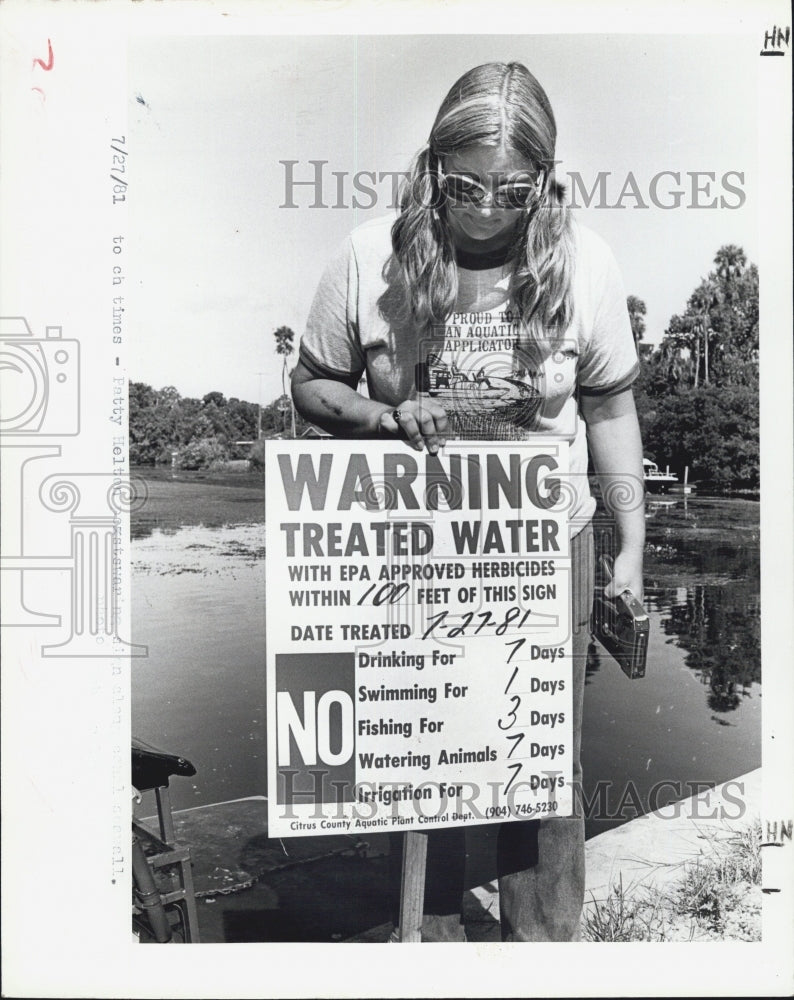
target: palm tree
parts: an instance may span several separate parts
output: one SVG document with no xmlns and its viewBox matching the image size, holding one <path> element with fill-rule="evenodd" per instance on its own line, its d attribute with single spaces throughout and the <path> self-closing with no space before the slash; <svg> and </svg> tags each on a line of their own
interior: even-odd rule
<svg viewBox="0 0 794 1000">
<path fill-rule="evenodd" d="M 289 398 L 291 414 L 292 437 L 295 438 L 295 413 L 291 395 L 286 392 L 287 359 L 294 351 L 293 343 L 294 341 L 294 332 L 288 326 L 281 326 L 274 331 L 274 335 L 276 342 L 276 352 L 283 357 L 282 374 L 282 383 L 283 395 Z"/>
<path fill-rule="evenodd" d="M 647 312 L 646 305 L 644 301 L 633 295 L 627 296 L 627 306 L 636 350 L 639 354 L 639 342 L 643 337 L 645 330 L 645 322 L 643 318 Z"/>
<path fill-rule="evenodd" d="M 695 388 L 697 388 L 701 354 L 700 349 L 701 337 L 703 342 L 704 374 L 704 384 L 709 385 L 709 348 L 710 338 L 713 333 L 711 317 L 711 310 L 719 305 L 719 295 L 717 287 L 712 278 L 706 278 L 693 293 L 689 300 L 687 310 L 690 315 L 691 327 L 695 339 L 696 349 Z"/>
<path fill-rule="evenodd" d="M 737 245 L 730 244 L 720 247 L 714 259 L 717 270 L 717 275 L 726 293 L 727 298 L 732 298 L 734 279 L 741 275 L 746 264 L 747 260 L 744 250 Z"/>
<path fill-rule="evenodd" d="M 745 325 L 744 318 L 742 287 L 747 259 L 743 249 L 733 244 L 721 246 L 715 257 L 717 287 L 721 300 L 719 314 L 722 338 L 725 348 L 731 350 L 735 349 L 735 337 L 742 339 L 742 329 Z"/>
<path fill-rule="evenodd" d="M 687 369 L 687 364 L 681 356 L 681 349 L 673 337 L 665 337 L 659 348 L 659 363 L 669 388 L 678 388 L 688 376 Z"/>
<path fill-rule="evenodd" d="M 282 378 L 282 386 L 283 392 L 286 396 L 286 385 L 287 359 L 294 351 L 293 343 L 294 341 L 294 333 L 288 326 L 281 326 L 274 331 L 274 335 L 276 342 L 276 352 L 283 357 Z"/>
</svg>

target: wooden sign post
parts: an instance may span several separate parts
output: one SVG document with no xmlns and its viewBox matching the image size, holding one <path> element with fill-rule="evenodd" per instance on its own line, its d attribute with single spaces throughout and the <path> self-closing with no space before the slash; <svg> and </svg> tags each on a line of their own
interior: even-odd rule
<svg viewBox="0 0 794 1000">
<path fill-rule="evenodd" d="M 419 832 L 408 832 L 404 834 L 399 922 L 399 943 L 421 942 L 421 927 L 423 915 L 427 848 L 427 834 Z"/>
</svg>

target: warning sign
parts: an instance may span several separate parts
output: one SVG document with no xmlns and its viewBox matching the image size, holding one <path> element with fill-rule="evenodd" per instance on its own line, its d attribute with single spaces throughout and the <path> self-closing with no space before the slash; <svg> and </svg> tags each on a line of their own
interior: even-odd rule
<svg viewBox="0 0 794 1000">
<path fill-rule="evenodd" d="M 398 442 L 269 441 L 266 449 L 268 776 L 269 830 L 271 837 L 365 831 L 374 827 L 403 830 L 571 814 L 571 673 L 568 493 L 562 486 L 568 470 L 567 442 L 545 439 L 542 444 L 450 442 L 438 456 L 414 452 Z"/>
</svg>

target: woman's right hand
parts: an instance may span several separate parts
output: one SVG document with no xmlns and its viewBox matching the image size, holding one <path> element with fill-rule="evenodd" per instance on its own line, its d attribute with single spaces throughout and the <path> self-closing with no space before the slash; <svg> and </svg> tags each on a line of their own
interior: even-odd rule
<svg viewBox="0 0 794 1000">
<path fill-rule="evenodd" d="M 379 428 L 382 434 L 391 434 L 402 437 L 416 450 L 421 451 L 426 444 L 430 454 L 436 454 L 439 448 L 445 446 L 448 424 L 446 410 L 432 399 L 408 400 L 401 403 L 395 408 L 384 411 L 379 418 Z"/>
</svg>

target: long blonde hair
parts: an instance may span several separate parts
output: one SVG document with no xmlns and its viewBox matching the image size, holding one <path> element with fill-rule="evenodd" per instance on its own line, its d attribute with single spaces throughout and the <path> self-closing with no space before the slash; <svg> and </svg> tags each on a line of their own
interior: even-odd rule
<svg viewBox="0 0 794 1000">
<path fill-rule="evenodd" d="M 438 112 L 427 144 L 415 157 L 401 194 L 399 215 L 392 228 L 392 246 L 407 288 L 414 320 L 421 328 L 444 322 L 454 309 L 458 286 L 454 247 L 439 179 L 441 158 L 473 145 L 500 146 L 513 149 L 544 174 L 537 202 L 527 212 L 526 223 L 518 228 L 513 255 L 514 267 L 511 284 L 512 304 L 532 336 L 539 340 L 561 334 L 570 324 L 572 313 L 573 239 L 570 212 L 564 201 L 564 189 L 554 178 L 556 123 L 546 93 L 532 74 L 521 63 L 486 63 L 467 72 L 451 87 Z"/>
</svg>

